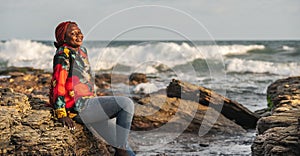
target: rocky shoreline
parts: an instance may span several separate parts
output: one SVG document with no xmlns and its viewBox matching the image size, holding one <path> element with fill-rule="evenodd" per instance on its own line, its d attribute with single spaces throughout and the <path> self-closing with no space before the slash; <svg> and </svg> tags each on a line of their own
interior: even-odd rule
<svg viewBox="0 0 300 156">
<path fill-rule="evenodd" d="M 50 79 L 50 74 L 35 70 L 28 69 L 20 71 L 12 71 L 4 74 L 9 75 L 9 76 L 0 80 L 0 130 L 0 155 L 80 155 L 108 155 L 112 152 L 110 146 L 105 144 L 104 142 L 93 137 L 91 133 L 83 126 L 79 124 L 76 124 L 76 128 L 73 132 L 67 128 L 62 126 L 53 115 L 53 109 L 45 106 L 48 100 L 48 90 Z"/>
<path fill-rule="evenodd" d="M 61 125 L 53 115 L 53 110 L 45 105 L 48 100 L 49 85 L 51 74 L 43 71 L 29 68 L 12 68 L 6 71 L 0 72 L 0 75 L 8 75 L 0 79 L 0 130 L 0 155 L 58 155 L 62 154 L 67 155 L 112 155 L 114 152 L 113 148 L 102 140 L 97 139 L 82 125 L 76 123 L 76 131 L 71 131 Z M 205 93 L 205 97 L 197 101 L 167 96 L 166 90 L 161 90 L 150 95 L 140 94 L 135 94 L 131 97 L 135 103 L 135 114 L 131 128 L 134 131 L 146 131 L 162 127 L 168 123 L 172 128 L 166 129 L 164 132 L 168 133 L 186 126 L 184 133 L 198 134 L 200 126 L 207 127 L 211 127 L 205 137 L 220 135 L 227 136 L 243 135 L 246 131 L 244 125 L 240 125 L 230 118 L 226 112 L 221 114 L 213 108 L 207 106 L 205 100 L 212 100 L 216 103 L 216 99 L 211 98 Z M 253 155 L 270 154 L 265 152 L 271 146 L 273 142 L 267 143 L 268 139 L 265 135 L 274 128 L 278 127 L 278 122 L 271 122 L 274 127 L 270 126 L 271 117 L 279 118 L 278 116 L 284 116 L 283 112 L 288 112 L 292 115 L 299 113 L 299 103 L 296 101 L 290 102 L 286 101 L 296 97 L 289 95 L 290 99 L 286 99 L 288 96 L 281 96 L 273 89 L 269 89 L 268 94 L 274 105 L 271 116 L 260 119 L 258 123 L 259 134 L 252 146 L 252 151 Z M 109 74 L 104 74 L 100 75 L 96 75 L 97 96 L 112 95 L 110 88 L 111 79 Z M 147 82 L 144 75 L 138 75 L 137 79 L 123 75 L 114 75 L 113 83 L 123 83 L 127 85 L 137 84 L 141 82 Z M 290 123 L 286 123 L 286 127 L 295 128 L 293 116 Z M 285 140 L 291 141 L 287 147 L 293 146 L 294 140 L 289 137 Z M 205 120 L 214 120 L 215 116 L 218 116 L 216 122 L 202 122 Z M 282 112 L 283 108 L 278 105 L 283 105 L 291 110 Z M 284 90 L 288 93 L 293 94 L 292 90 Z M 206 112 L 211 112 L 205 119 Z M 230 101 L 225 98 L 220 96 L 223 100 Z M 132 147 L 138 152 L 138 147 Z M 288 86 L 293 86 L 292 81 Z M 279 99 L 275 97 L 281 97 L 284 99 Z M 294 145 L 299 147 L 299 143 Z M 281 130 L 274 129 L 276 132 Z M 282 113 L 276 116 L 276 113 Z M 282 123 L 285 123 L 284 118 Z"/>
<path fill-rule="evenodd" d="M 257 126 L 257 132 L 258 134 L 251 147 L 252 151 L 252 155 L 258 156 L 263 155 L 277 155 L 296 156 L 300 156 L 300 77 L 289 77 L 291 78 L 281 79 L 276 81 L 268 87 L 267 94 L 268 104 L 271 111 L 271 115 L 269 116 L 263 117 L 258 121 Z"/>
</svg>

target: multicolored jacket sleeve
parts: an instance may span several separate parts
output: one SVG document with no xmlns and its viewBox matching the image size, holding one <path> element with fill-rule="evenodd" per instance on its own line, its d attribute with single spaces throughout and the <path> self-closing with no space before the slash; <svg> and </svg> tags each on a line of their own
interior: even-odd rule
<svg viewBox="0 0 300 156">
<path fill-rule="evenodd" d="M 66 117 L 67 115 L 66 109 L 65 107 L 66 105 L 65 98 L 64 98 L 67 93 L 65 86 L 66 82 L 69 72 L 70 65 L 69 58 L 69 52 L 70 52 L 66 47 L 63 52 L 59 53 L 58 53 L 54 56 L 53 65 L 54 65 L 53 72 L 52 84 L 54 88 L 53 89 L 54 99 L 55 97 L 56 101 L 54 104 L 54 107 L 56 114 L 58 118 Z"/>
</svg>

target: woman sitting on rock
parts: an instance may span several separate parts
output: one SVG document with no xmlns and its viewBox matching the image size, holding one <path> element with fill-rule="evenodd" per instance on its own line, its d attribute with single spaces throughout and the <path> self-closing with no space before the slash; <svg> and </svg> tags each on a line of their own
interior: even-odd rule
<svg viewBox="0 0 300 156">
<path fill-rule="evenodd" d="M 92 131 L 94 135 L 99 137 L 99 135 L 116 148 L 116 155 L 135 155 L 132 151 L 128 144 L 128 138 L 134 111 L 134 104 L 129 98 L 125 97 L 108 96 L 104 97 L 95 97 L 93 80 L 87 54 L 87 50 L 83 47 L 81 47 L 83 40 L 83 35 L 77 24 L 75 22 L 67 21 L 59 24 L 56 28 L 55 32 L 56 42 L 54 43 L 57 49 L 53 62 L 53 74 L 51 83 L 50 100 L 50 104 L 54 107 L 58 120 L 70 129 L 74 129 L 75 127 L 73 120 L 80 123 L 83 123 Z M 110 119 L 116 117 L 116 123 L 113 123 Z"/>
</svg>

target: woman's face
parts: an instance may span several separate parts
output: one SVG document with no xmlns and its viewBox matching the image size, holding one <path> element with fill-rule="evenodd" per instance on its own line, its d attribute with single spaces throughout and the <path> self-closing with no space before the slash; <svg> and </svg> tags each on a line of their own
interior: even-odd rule
<svg viewBox="0 0 300 156">
<path fill-rule="evenodd" d="M 70 46 L 74 48 L 77 48 L 81 46 L 82 45 L 83 37 L 84 37 L 81 31 L 78 27 L 78 26 L 74 24 L 70 24 L 67 29 L 66 34 L 66 38 L 65 36 L 66 43 Z"/>
</svg>

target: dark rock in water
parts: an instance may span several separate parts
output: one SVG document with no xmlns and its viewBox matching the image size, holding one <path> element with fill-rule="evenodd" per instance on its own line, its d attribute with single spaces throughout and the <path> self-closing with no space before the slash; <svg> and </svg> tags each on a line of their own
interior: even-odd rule
<svg viewBox="0 0 300 156">
<path fill-rule="evenodd" d="M 118 93 L 114 92 L 113 94 L 112 90 L 111 90 L 114 84 L 122 83 L 124 84 L 135 85 L 148 82 L 146 75 L 141 73 L 132 73 L 129 77 L 125 75 L 119 74 L 103 73 L 105 74 L 99 74 L 95 75 L 95 83 L 98 88 L 97 91 L 97 95 L 100 96 L 105 96 L 118 95 Z"/>
<path fill-rule="evenodd" d="M 167 88 L 167 93 L 168 97 L 175 97 L 199 102 L 200 104 L 208 106 L 208 105 L 217 110 L 221 109 L 221 113 L 226 117 L 231 120 L 235 121 L 238 124 L 247 129 L 250 128 L 255 128 L 259 117 L 258 115 L 252 112 L 242 105 L 237 102 L 224 97 L 209 89 L 184 82 L 177 80 L 172 80 L 172 81 Z"/>
<path fill-rule="evenodd" d="M 257 110 L 253 113 L 259 114 L 258 115 L 261 117 L 266 117 L 271 115 L 271 113 L 269 109 L 267 108 L 263 108 L 265 109 Z"/>
<path fill-rule="evenodd" d="M 148 82 L 147 77 L 145 74 L 141 73 L 132 73 L 129 77 L 129 84 L 132 85 L 136 85 L 142 83 L 146 83 Z"/>
<path fill-rule="evenodd" d="M 128 85 L 128 76 L 120 74 L 113 74 L 109 73 L 105 73 L 103 74 L 99 74 L 95 75 L 96 86 L 98 81 L 100 82 L 103 81 L 110 84 L 113 83 L 127 83 Z"/>
<path fill-rule="evenodd" d="M 200 105 L 196 102 L 191 101 L 182 99 L 174 98 L 169 98 L 165 95 L 157 94 L 152 94 L 148 96 L 140 99 L 135 98 L 136 106 L 135 110 L 135 114 L 132 125 L 132 130 L 150 130 L 158 128 L 163 127 L 162 130 L 165 131 L 176 132 L 182 130 L 187 132 L 198 133 L 200 127 L 209 129 L 208 134 L 240 134 L 246 131 L 241 127 L 225 117 L 221 114 L 211 108 L 206 106 Z"/>
<path fill-rule="evenodd" d="M 257 126 L 258 134 L 252 145 L 251 149 L 253 155 L 277 155 L 300 156 L 300 122 L 299 124 L 300 116 L 300 77 L 290 77 L 290 78 L 278 80 L 269 86 L 267 92 L 268 100 L 271 111 L 271 116 L 263 117 L 259 120 Z"/>
<path fill-rule="evenodd" d="M 262 118 L 262 119 L 258 121 L 258 125 L 257 129 L 259 134 L 261 134 L 265 132 L 267 130 L 274 127 L 288 127 L 293 125 L 298 122 L 296 121 L 298 120 L 297 117 L 300 117 L 300 111 L 298 110 L 291 110 L 287 112 L 277 113 L 276 113 L 270 116 Z"/>
<path fill-rule="evenodd" d="M 105 89 L 110 88 L 111 82 L 111 74 L 102 74 L 100 75 L 95 75 L 95 83 L 99 88 L 103 88 Z"/>
<path fill-rule="evenodd" d="M 97 86 L 98 87 L 102 89 L 107 89 L 111 87 L 111 84 L 117 83 L 121 83 L 128 84 L 128 76 L 120 74 L 113 74 L 109 73 L 105 73 L 103 74 L 99 74 L 95 75 L 95 83 Z"/>
<path fill-rule="evenodd" d="M 21 93 L 17 93 L 8 88 L 0 88 L 0 155 L 108 155 L 110 154 L 104 142 L 93 137 L 93 135 L 83 126 L 79 124 L 76 124 L 76 129 L 72 131 L 58 123 L 54 116 L 53 117 L 52 109 L 43 105 L 47 102 L 35 97 L 29 100 L 27 96 Z M 36 107 L 36 105 L 40 105 L 40 107 Z M 37 101 L 40 103 L 33 103 Z M 34 107 L 40 109 L 34 109 Z"/>
<path fill-rule="evenodd" d="M 199 146 L 204 147 L 208 147 L 209 145 L 209 143 L 200 143 Z"/>
<path fill-rule="evenodd" d="M 129 83 L 128 78 L 128 76 L 119 74 L 103 73 L 105 74 L 99 74 L 95 75 L 95 84 L 98 88 L 97 87 L 96 92 L 97 96 L 112 96 L 118 94 L 112 91 L 114 86 L 112 85 L 120 83 L 128 84 Z"/>
</svg>

